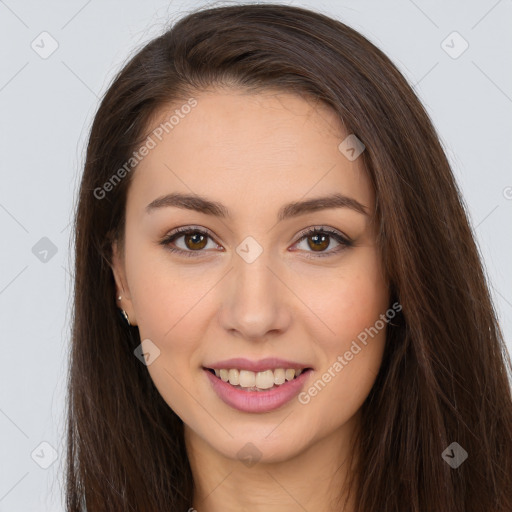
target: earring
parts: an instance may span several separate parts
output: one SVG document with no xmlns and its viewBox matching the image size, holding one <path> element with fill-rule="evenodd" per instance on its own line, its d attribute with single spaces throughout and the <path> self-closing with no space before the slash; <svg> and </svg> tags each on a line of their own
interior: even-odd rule
<svg viewBox="0 0 512 512">
<path fill-rule="evenodd" d="M 131 325 L 128 314 L 126 312 L 124 309 L 120 309 L 120 311 L 128 325 Z M 118 298 L 119 302 L 122 298 L 122 296 L 119 296 Z"/>
<path fill-rule="evenodd" d="M 128 325 L 132 325 L 130 323 L 129 317 L 125 310 L 124 309 L 120 309 L 121 313 L 125 319 Z"/>
</svg>

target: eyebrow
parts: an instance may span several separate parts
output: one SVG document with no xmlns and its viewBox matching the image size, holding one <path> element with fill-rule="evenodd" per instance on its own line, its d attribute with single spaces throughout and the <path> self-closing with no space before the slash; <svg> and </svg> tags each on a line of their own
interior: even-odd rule
<svg viewBox="0 0 512 512">
<path fill-rule="evenodd" d="M 281 221 L 304 214 L 325 209 L 338 208 L 348 208 L 364 215 L 369 215 L 366 207 L 356 200 L 347 196 L 338 193 L 332 195 L 314 198 L 308 200 L 288 203 L 280 208 L 277 218 Z M 174 207 L 191 210 L 221 218 L 226 218 L 231 217 L 229 210 L 223 204 L 195 194 L 170 193 L 154 200 L 145 207 L 148 214 L 157 209 L 165 207 Z"/>
</svg>

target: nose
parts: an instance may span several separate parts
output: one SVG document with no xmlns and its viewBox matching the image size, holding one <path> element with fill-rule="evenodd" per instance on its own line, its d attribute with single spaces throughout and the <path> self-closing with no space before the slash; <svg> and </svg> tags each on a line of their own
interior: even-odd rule
<svg viewBox="0 0 512 512">
<path fill-rule="evenodd" d="M 233 261 L 234 268 L 229 274 L 224 291 L 224 297 L 220 315 L 220 320 L 223 328 L 231 334 L 243 339 L 254 341 L 267 340 L 271 337 L 275 337 L 285 332 L 291 324 L 290 292 L 282 281 L 286 280 L 279 276 L 279 272 L 274 268 L 265 251 L 259 257 L 250 264 L 236 254 Z"/>
</svg>

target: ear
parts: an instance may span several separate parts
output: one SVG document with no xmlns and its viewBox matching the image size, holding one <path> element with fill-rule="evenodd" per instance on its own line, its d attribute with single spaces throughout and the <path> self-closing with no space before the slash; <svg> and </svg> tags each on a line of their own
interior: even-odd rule
<svg viewBox="0 0 512 512">
<path fill-rule="evenodd" d="M 117 307 L 125 310 L 129 317 L 131 325 L 137 325 L 129 288 L 127 284 L 123 252 L 120 248 L 117 240 L 112 242 L 112 261 L 111 266 L 116 286 L 116 295 L 115 300 Z M 122 300 L 118 300 L 120 296 Z"/>
</svg>

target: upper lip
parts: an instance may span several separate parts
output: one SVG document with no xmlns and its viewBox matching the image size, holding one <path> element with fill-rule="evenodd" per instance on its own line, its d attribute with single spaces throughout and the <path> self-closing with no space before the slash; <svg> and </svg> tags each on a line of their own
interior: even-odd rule
<svg viewBox="0 0 512 512">
<path fill-rule="evenodd" d="M 267 358 L 259 360 L 251 360 L 244 358 L 233 358 L 224 360 L 212 363 L 204 366 L 205 368 L 214 369 L 232 369 L 247 370 L 255 372 L 265 371 L 264 370 L 281 368 L 284 369 L 302 369 L 311 368 L 311 365 L 306 364 L 294 361 L 291 361 L 278 358 Z"/>
</svg>

